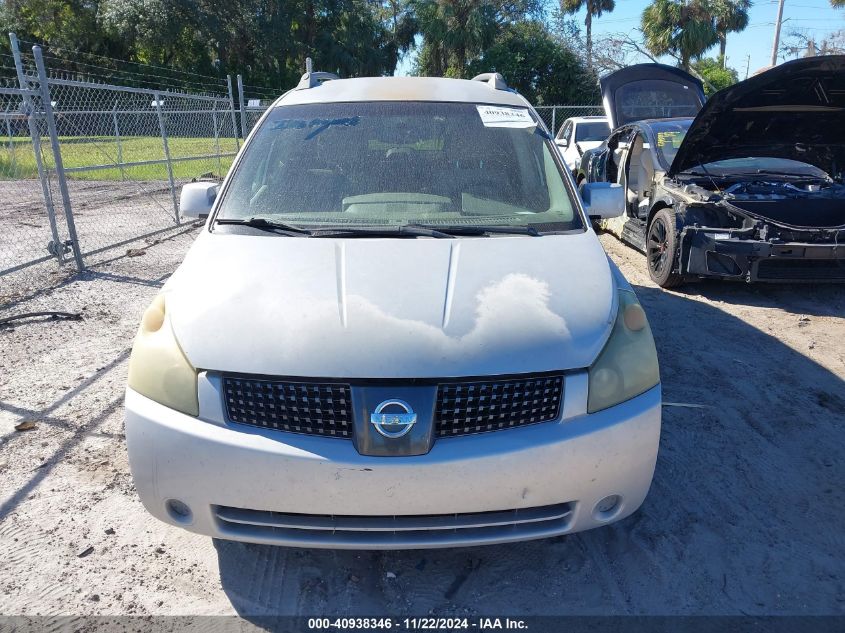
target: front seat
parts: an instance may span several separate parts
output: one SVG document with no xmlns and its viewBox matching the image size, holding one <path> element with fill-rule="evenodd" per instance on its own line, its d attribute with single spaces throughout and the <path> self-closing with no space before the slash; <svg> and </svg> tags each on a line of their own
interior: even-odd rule
<svg viewBox="0 0 845 633">
<path fill-rule="evenodd" d="M 644 207 L 647 212 L 651 190 L 655 174 L 654 158 L 651 150 L 649 146 L 643 145 L 643 150 L 640 154 L 640 160 L 639 173 L 637 177 L 638 210 Z"/>
<path fill-rule="evenodd" d="M 627 203 L 636 207 L 639 197 L 639 186 L 642 150 L 643 145 L 641 137 L 638 137 L 633 144 L 630 153 L 630 158 L 627 166 L 626 173 L 627 178 L 626 187 Z"/>
</svg>

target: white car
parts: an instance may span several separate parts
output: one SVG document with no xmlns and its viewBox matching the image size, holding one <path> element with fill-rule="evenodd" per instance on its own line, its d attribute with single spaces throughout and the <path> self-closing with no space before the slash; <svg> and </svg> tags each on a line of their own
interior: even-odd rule
<svg viewBox="0 0 845 633">
<path fill-rule="evenodd" d="M 561 152 L 567 166 L 572 173 L 577 172 L 583 153 L 588 150 L 600 146 L 609 136 L 611 130 L 606 116 L 585 116 L 568 118 L 559 129 L 555 141 Z"/>
<path fill-rule="evenodd" d="M 312 72 L 268 110 L 247 141 L 221 187 L 197 181 L 183 188 L 180 211 L 186 216 L 210 215 L 187 257 L 143 315 L 130 360 L 126 404 L 127 445 L 136 488 L 147 510 L 164 522 L 213 537 L 288 546 L 379 549 L 425 548 L 497 543 L 553 536 L 601 526 L 629 515 L 643 503 L 653 477 L 661 424 L 661 394 L 655 345 L 644 312 L 630 286 L 602 250 L 587 216 L 618 217 L 625 203 L 620 186 L 600 183 L 586 187 L 584 207 L 542 121 L 523 97 L 507 89 L 499 74 L 464 80 L 424 78 L 369 78 L 340 80 Z"/>
</svg>

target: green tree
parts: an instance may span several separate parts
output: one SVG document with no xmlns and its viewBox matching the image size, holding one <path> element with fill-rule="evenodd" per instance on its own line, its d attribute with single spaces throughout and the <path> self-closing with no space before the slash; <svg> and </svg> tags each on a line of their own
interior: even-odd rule
<svg viewBox="0 0 845 633">
<path fill-rule="evenodd" d="M 705 92 L 708 97 L 717 91 L 724 89 L 738 82 L 739 78 L 736 70 L 726 67 L 722 58 L 703 58 L 693 64 L 694 69 L 704 82 L 704 86 Z"/>
<path fill-rule="evenodd" d="M 498 25 L 493 5 L 485 0 L 425 0 L 416 3 L 417 17 L 424 40 L 424 50 L 419 63 L 424 66 L 425 74 L 445 76 L 465 77 L 468 58 L 474 57 L 491 44 L 496 33 Z"/>
<path fill-rule="evenodd" d="M 540 21 L 528 20 L 506 25 L 494 43 L 476 60 L 469 65 L 470 74 L 492 71 L 500 72 L 505 78 L 509 86 L 514 88 L 534 104 L 543 105 L 566 103 L 598 103 L 600 99 L 596 77 L 586 69 L 578 56 L 552 35 Z"/>
<path fill-rule="evenodd" d="M 121 56 L 126 52 L 120 41 L 107 37 L 99 27 L 99 3 L 82 0 L 40 0 L 10 1 L 0 2 L 0 26 L 3 30 L 3 40 L 7 32 L 13 31 L 24 41 L 48 42 L 60 47 L 83 50 L 98 54 Z"/>
<path fill-rule="evenodd" d="M 742 32 L 749 24 L 749 11 L 751 7 L 751 0 L 711 0 L 711 8 L 720 45 L 720 57 L 724 62 L 726 54 L 727 33 Z"/>
<path fill-rule="evenodd" d="M 189 68 L 198 73 L 214 74 L 214 69 L 202 28 L 202 17 L 196 9 L 185 2 L 177 0 L 101 0 L 98 23 L 105 36 L 122 42 L 126 50 L 124 57 L 140 63 L 184 69 Z M 46 38 L 45 42 L 54 43 L 52 39 Z"/>
<path fill-rule="evenodd" d="M 540 13 L 540 0 L 412 0 L 420 33 L 423 37 L 423 45 L 417 60 L 417 73 L 436 76 L 466 77 L 468 65 L 492 44 L 503 27 Z"/>
<path fill-rule="evenodd" d="M 563 12 L 569 14 L 574 14 L 586 7 L 585 29 L 586 37 L 586 56 L 588 67 L 592 67 L 592 21 L 594 17 L 598 18 L 605 12 L 612 12 L 615 8 L 615 0 L 560 0 L 560 7 Z"/>
<path fill-rule="evenodd" d="M 111 66 L 113 81 L 127 83 L 133 72 L 146 72 L 137 68 L 121 74 L 119 64 L 100 58 L 91 58 L 88 53 L 218 77 L 240 73 L 248 84 L 272 86 L 275 91 L 295 83 L 304 70 L 305 57 L 313 57 L 316 68 L 336 72 L 343 76 L 392 74 L 402 52 L 412 46 L 416 25 L 408 0 L 201 0 L 30 0 L 22 1 L 0 0 L 0 27 L 17 32 L 21 39 L 41 42 L 66 55 L 62 69 L 91 72 L 91 64 Z M 100 79 L 107 79 L 108 69 L 96 69 Z M 183 77 L 185 88 L 199 87 Z M 167 75 L 167 69 L 156 69 L 157 75 Z M 140 81 L 158 79 L 134 75 Z"/>
<path fill-rule="evenodd" d="M 678 60 L 682 68 L 689 70 L 691 60 L 700 58 L 709 48 L 718 42 L 718 35 L 708 2 L 704 0 L 655 0 L 643 12 L 641 20 L 641 28 L 644 36 L 646 48 L 654 55 L 672 55 Z"/>
</svg>

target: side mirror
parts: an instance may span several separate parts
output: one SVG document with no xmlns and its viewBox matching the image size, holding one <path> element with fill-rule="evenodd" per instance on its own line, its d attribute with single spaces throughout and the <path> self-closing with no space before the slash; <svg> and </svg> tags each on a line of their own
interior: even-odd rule
<svg viewBox="0 0 845 633">
<path fill-rule="evenodd" d="M 179 204 L 181 217 L 196 218 L 202 219 L 208 216 L 218 193 L 219 184 L 211 182 L 191 182 L 184 185 L 181 190 Z"/>
<path fill-rule="evenodd" d="M 620 184 L 603 182 L 582 184 L 581 195 L 585 211 L 590 218 L 610 219 L 622 216 L 625 211 L 626 202 L 624 189 Z"/>
<path fill-rule="evenodd" d="M 559 147 L 563 148 L 567 148 L 569 144 L 567 139 L 565 138 L 559 138 L 561 139 L 556 139 L 555 142 Z"/>
</svg>

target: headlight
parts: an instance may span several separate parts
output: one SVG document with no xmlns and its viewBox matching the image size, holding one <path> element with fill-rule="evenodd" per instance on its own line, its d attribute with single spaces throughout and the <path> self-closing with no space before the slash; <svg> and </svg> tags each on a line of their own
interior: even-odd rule
<svg viewBox="0 0 845 633">
<path fill-rule="evenodd" d="M 144 313 L 141 324 L 134 342 L 129 362 L 128 381 L 129 387 L 141 394 L 161 404 L 192 416 L 198 416 L 197 374 L 184 355 L 173 333 L 169 317 L 166 312 L 164 295 L 158 295 Z"/>
<path fill-rule="evenodd" d="M 645 314 L 634 293 L 628 290 L 619 290 L 618 310 L 614 326 L 606 345 L 589 371 L 588 413 L 593 413 L 620 403 L 643 393 L 659 383 L 659 371 L 655 345 Z"/>
</svg>

